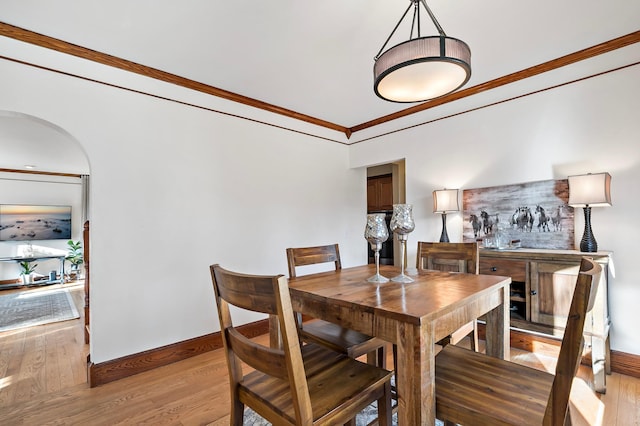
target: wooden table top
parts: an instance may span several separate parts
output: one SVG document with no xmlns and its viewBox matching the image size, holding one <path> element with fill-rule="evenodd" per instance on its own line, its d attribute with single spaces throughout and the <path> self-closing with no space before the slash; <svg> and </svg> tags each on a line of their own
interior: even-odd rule
<svg viewBox="0 0 640 426">
<path fill-rule="evenodd" d="M 472 300 L 484 294 L 491 293 L 511 281 L 509 277 L 434 271 L 420 271 L 417 275 L 413 275 L 414 283 L 398 283 L 391 281 L 381 284 L 366 282 L 367 278 L 375 274 L 375 265 L 365 265 L 335 271 L 331 271 L 293 278 L 289 280 L 290 290 L 293 297 L 301 296 L 308 300 L 312 300 L 391 318 L 407 323 L 420 324 L 434 319 L 467 304 Z M 390 265 L 380 265 L 380 274 L 389 278 L 398 275 L 399 269 Z"/>
</svg>

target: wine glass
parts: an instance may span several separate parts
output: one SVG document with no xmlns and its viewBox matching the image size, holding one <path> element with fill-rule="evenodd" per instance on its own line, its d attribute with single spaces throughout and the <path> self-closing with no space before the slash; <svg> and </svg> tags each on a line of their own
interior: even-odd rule
<svg viewBox="0 0 640 426">
<path fill-rule="evenodd" d="M 396 234 L 401 245 L 401 273 L 395 277 L 391 278 L 392 282 L 409 283 L 415 281 L 405 274 L 405 257 L 408 234 L 414 230 L 415 226 L 412 214 L 412 204 L 393 204 L 393 213 L 391 218 L 390 227 L 391 231 Z"/>
<path fill-rule="evenodd" d="M 367 221 L 364 233 L 364 237 L 370 244 L 371 248 L 374 252 L 375 263 L 376 267 L 376 274 L 368 279 L 367 282 L 380 283 L 385 283 L 389 281 L 389 279 L 379 274 L 379 265 L 380 251 L 382 247 L 382 243 L 386 241 L 389 237 L 389 233 L 385 221 L 385 214 L 383 213 L 367 214 Z"/>
</svg>

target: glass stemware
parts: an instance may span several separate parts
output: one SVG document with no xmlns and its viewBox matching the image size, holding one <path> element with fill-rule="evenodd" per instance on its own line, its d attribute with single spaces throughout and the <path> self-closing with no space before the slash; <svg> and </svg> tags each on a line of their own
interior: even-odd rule
<svg viewBox="0 0 640 426">
<path fill-rule="evenodd" d="M 412 214 L 412 204 L 393 204 L 393 212 L 390 224 L 390 229 L 396 234 L 401 245 L 401 273 L 395 277 L 391 278 L 392 282 L 409 283 L 415 281 L 405 274 L 405 259 L 408 234 L 414 230 L 415 226 Z"/>
<path fill-rule="evenodd" d="M 382 243 L 386 241 L 389 237 L 389 233 L 385 221 L 385 213 L 367 214 L 367 221 L 364 233 L 364 237 L 370 244 L 371 248 L 374 252 L 375 263 L 376 267 L 376 274 L 368 279 L 367 282 L 380 283 L 385 283 L 389 281 L 389 279 L 379 274 L 379 267 L 380 251 L 382 248 Z"/>
</svg>

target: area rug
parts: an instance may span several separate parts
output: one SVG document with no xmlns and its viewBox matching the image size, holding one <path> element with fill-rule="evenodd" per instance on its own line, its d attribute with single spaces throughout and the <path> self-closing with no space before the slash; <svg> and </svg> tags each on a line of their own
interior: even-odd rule
<svg viewBox="0 0 640 426">
<path fill-rule="evenodd" d="M 356 426 L 366 426 L 377 418 L 377 412 L 376 403 L 374 403 L 365 408 L 365 409 L 356 416 Z M 243 423 L 243 426 L 267 426 L 272 424 L 267 421 L 249 408 L 245 408 Z M 397 425 L 397 413 L 393 415 L 392 421 L 393 425 Z"/>
<path fill-rule="evenodd" d="M 376 403 L 372 403 L 356 416 L 356 426 L 366 426 L 368 425 L 377 418 L 377 412 Z M 271 424 L 249 408 L 245 408 L 243 422 L 243 426 L 267 426 Z M 392 424 L 397 426 L 397 413 L 394 413 L 392 419 Z M 443 426 L 443 422 L 437 419 L 436 418 L 435 426 Z"/>
<path fill-rule="evenodd" d="M 67 289 L 50 289 L 52 290 L 28 291 L 0 296 L 0 332 L 5 331 L 79 318 L 79 314 L 76 308 L 70 293 Z"/>
</svg>

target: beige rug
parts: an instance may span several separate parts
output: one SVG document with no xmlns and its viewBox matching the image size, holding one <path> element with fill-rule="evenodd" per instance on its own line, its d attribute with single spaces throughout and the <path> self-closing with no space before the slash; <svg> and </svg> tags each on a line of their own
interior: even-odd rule
<svg viewBox="0 0 640 426">
<path fill-rule="evenodd" d="M 58 288 L 56 289 L 33 291 L 28 291 L 0 296 L 0 332 L 39 325 L 79 318 L 79 314 L 68 290 Z"/>
</svg>

